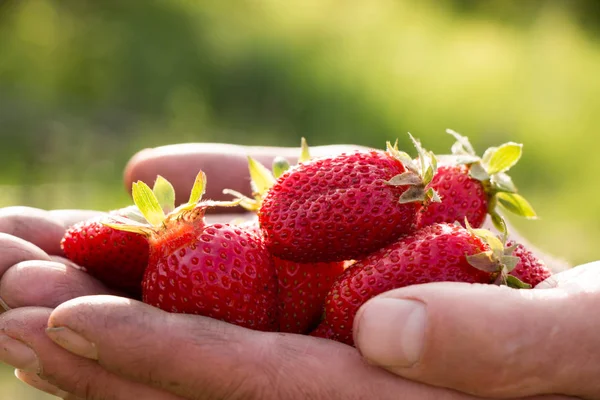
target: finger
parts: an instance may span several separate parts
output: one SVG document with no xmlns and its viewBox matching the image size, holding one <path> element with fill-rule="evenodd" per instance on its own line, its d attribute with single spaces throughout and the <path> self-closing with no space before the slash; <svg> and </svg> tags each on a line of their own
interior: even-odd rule
<svg viewBox="0 0 600 400">
<path fill-rule="evenodd" d="M 118 293 L 107 288 L 100 282 L 85 272 L 54 261 L 31 260 L 18 263 L 9 269 L 0 280 L 0 296 L 10 308 L 33 306 L 53 308 L 64 302 L 81 296 Z"/>
<path fill-rule="evenodd" d="M 92 360 L 79 357 L 68 352 L 58 346 L 49 339 L 45 333 L 46 325 L 51 310 L 44 308 L 22 308 L 7 312 L 0 316 L 0 328 L 2 344 L 0 348 L 0 358 L 6 363 L 20 369 L 28 374 L 39 374 L 42 380 L 64 392 L 71 393 L 70 398 L 129 400 L 133 398 L 164 400 L 183 400 L 177 396 L 127 380 L 108 372 Z"/>
<path fill-rule="evenodd" d="M 49 326 L 58 327 L 47 332 L 57 343 L 76 354 L 96 360 L 109 371 L 136 381 L 164 389 L 189 399 L 209 398 L 248 399 L 352 399 L 367 398 L 390 399 L 471 400 L 475 397 L 439 388 L 434 388 L 396 377 L 381 369 L 365 364 L 355 349 L 335 342 L 298 335 L 257 332 L 207 318 L 180 314 L 170 314 L 141 303 L 107 296 L 98 296 L 77 299 L 61 305 L 50 315 Z"/>
<path fill-rule="evenodd" d="M 255 213 L 247 213 L 241 212 L 239 213 L 228 213 L 210 214 L 205 216 L 205 220 L 208 224 L 223 223 L 232 223 L 239 224 L 243 222 L 252 220 L 257 218 Z"/>
<path fill-rule="evenodd" d="M 356 345 L 367 360 L 403 377 L 482 396 L 497 397 L 511 397 L 531 395 L 537 393 L 558 393 L 586 397 L 600 396 L 600 364 L 597 360 L 600 347 L 600 319 L 597 312 L 599 302 L 600 274 L 594 278 L 582 292 L 571 289 L 518 290 L 492 285 L 473 285 L 447 282 L 412 286 L 388 292 L 367 302 L 358 312 L 354 328 Z"/>
<path fill-rule="evenodd" d="M 134 155 L 126 167 L 124 175 L 125 187 L 130 190 L 133 182 L 140 180 L 152 185 L 157 175 L 161 175 L 172 183 L 177 194 L 176 203 L 181 203 L 187 201 L 191 187 L 199 170 L 204 171 L 207 176 L 206 198 L 218 200 L 232 198 L 222 194 L 223 189 L 229 188 L 245 194 L 250 195 L 250 187 L 247 157 L 251 156 L 270 168 L 273 159 L 277 156 L 287 157 L 290 163 L 295 163 L 300 153 L 299 148 L 282 148 L 262 146 L 256 147 L 250 147 L 226 144 L 200 143 L 191 143 L 167 146 L 144 150 Z M 311 155 L 316 156 L 332 155 L 359 148 L 359 146 L 345 145 L 311 147 Z"/>
<path fill-rule="evenodd" d="M 540 289 L 559 288 L 564 291 L 574 293 L 587 292 L 592 293 L 597 292 L 598 282 L 600 279 L 600 262 L 596 261 L 573 268 L 572 268 L 551 276 L 536 286 L 536 289 Z"/>
<path fill-rule="evenodd" d="M 37 373 L 33 372 L 25 371 L 17 369 L 15 371 L 15 375 L 18 379 L 32 387 L 36 389 L 54 396 L 64 399 L 68 398 L 69 394 L 57 387 L 42 379 Z"/>
<path fill-rule="evenodd" d="M 55 210 L 50 210 L 49 213 L 53 218 L 60 220 L 65 228 L 66 229 L 75 224 L 79 222 L 97 217 L 105 214 L 104 212 L 92 210 L 68 209 L 59 209 Z"/>
<path fill-rule="evenodd" d="M 0 232 L 15 236 L 30 242 L 37 246 L 47 253 L 55 255 L 63 255 L 62 250 L 60 247 L 60 241 L 65 232 L 65 228 L 61 220 L 54 217 L 47 211 L 29 207 L 7 207 L 0 210 Z"/>
<path fill-rule="evenodd" d="M 0 277 L 12 266 L 22 261 L 31 260 L 43 260 L 50 261 L 51 259 L 49 255 L 41 249 L 33 244 L 27 241 L 12 235 L 0 232 L 0 247 L 1 251 L 0 264 Z"/>
<path fill-rule="evenodd" d="M 74 269 L 85 271 L 85 268 L 82 267 L 67 258 L 60 256 L 52 255 L 51 257 L 50 255 L 51 261 L 52 261 L 60 263 L 65 265 Z"/>
</svg>

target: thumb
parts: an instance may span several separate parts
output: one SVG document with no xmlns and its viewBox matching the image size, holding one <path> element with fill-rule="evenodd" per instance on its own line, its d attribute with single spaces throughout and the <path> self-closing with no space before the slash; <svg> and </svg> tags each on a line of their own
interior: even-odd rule
<svg viewBox="0 0 600 400">
<path fill-rule="evenodd" d="M 597 398 L 600 394 L 600 334 L 600 317 L 597 312 L 600 301 L 600 278 L 597 273 L 592 281 L 588 276 L 586 284 L 544 289 L 519 290 L 493 285 L 476 285 L 446 282 L 412 286 L 388 292 L 372 299 L 361 307 L 355 319 L 354 331 L 356 347 L 368 361 L 403 377 L 433 385 L 445 387 L 484 397 L 515 397 L 552 393 Z"/>
</svg>

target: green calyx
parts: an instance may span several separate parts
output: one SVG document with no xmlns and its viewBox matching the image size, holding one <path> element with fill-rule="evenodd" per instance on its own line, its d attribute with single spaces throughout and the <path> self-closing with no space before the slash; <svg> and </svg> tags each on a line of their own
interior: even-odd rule
<svg viewBox="0 0 600 400">
<path fill-rule="evenodd" d="M 231 195 L 238 199 L 240 205 L 247 210 L 252 212 L 256 212 L 260 209 L 263 199 L 279 177 L 284 173 L 291 168 L 289 161 L 283 157 L 279 156 L 273 159 L 272 170 L 270 170 L 254 158 L 248 156 L 248 167 L 251 180 L 252 198 L 232 189 L 225 189 L 222 193 Z M 298 160 L 298 164 L 310 161 L 311 157 L 306 139 L 302 137 L 300 153 Z"/>
<path fill-rule="evenodd" d="M 139 181 L 132 184 L 132 196 L 135 206 L 128 211 L 125 217 L 115 216 L 109 218 L 117 223 L 106 222 L 105 225 L 118 230 L 127 231 L 144 235 L 149 237 L 163 230 L 171 223 L 178 221 L 192 222 L 201 221 L 207 208 L 215 206 L 237 206 L 240 201 L 228 202 L 202 201 L 206 186 L 206 176 L 201 170 L 196 177 L 187 203 L 175 208 L 175 192 L 171 183 L 159 175 L 156 180 L 152 189 L 145 182 Z"/>
<path fill-rule="evenodd" d="M 390 141 L 386 142 L 387 152 L 389 155 L 402 163 L 406 167 L 406 172 L 395 176 L 384 183 L 393 186 L 410 186 L 399 198 L 399 203 L 421 202 L 425 203 L 442 201 L 434 189 L 426 187 L 432 181 L 437 169 L 437 158 L 433 153 L 424 149 L 419 141 L 410 134 L 408 134 L 418 154 L 417 159 L 412 159 L 410 155 L 398 150 L 398 140 L 392 145 Z"/>
<path fill-rule="evenodd" d="M 468 138 L 448 128 L 447 133 L 453 136 L 456 140 L 452 147 L 452 152 L 455 164 L 469 165 L 469 175 L 482 183 L 489 196 L 488 211 L 496 228 L 502 232 L 505 226 L 501 221 L 501 217 L 496 209 L 498 205 L 515 214 L 530 219 L 536 219 L 537 215 L 530 203 L 522 196 L 517 193 L 517 189 L 507 171 L 517 164 L 522 154 L 522 144 L 511 142 L 487 149 L 482 157 L 478 157 Z"/>
<path fill-rule="evenodd" d="M 466 258 L 470 265 L 478 269 L 492 274 L 492 282 L 498 285 L 504 285 L 521 289 L 528 289 L 532 286 L 523 282 L 515 276 L 509 275 L 512 270 L 517 266 L 520 260 L 518 257 L 512 255 L 516 245 L 507 247 L 506 243 L 508 236 L 505 222 L 501 217 L 500 222 L 503 226 L 501 239 L 499 238 L 490 231 L 485 229 L 473 229 L 465 217 L 465 224 L 466 228 L 472 235 L 481 239 L 491 249 L 484 252 L 473 255 L 467 255 Z"/>
</svg>

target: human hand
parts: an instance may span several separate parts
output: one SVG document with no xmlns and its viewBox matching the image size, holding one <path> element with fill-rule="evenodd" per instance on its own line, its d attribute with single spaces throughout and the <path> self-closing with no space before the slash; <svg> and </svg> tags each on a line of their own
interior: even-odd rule
<svg viewBox="0 0 600 400">
<path fill-rule="evenodd" d="M 388 390 L 392 387 L 397 388 L 387 394 L 396 398 L 398 392 L 406 394 L 407 398 L 446 398 L 453 399 L 472 398 L 447 390 L 433 389 L 423 385 L 417 385 L 405 380 L 393 379 L 393 383 L 385 384 L 378 378 L 367 374 L 357 352 L 353 349 L 344 347 L 345 356 L 341 358 L 331 356 L 339 354 L 341 345 L 331 342 L 315 345 L 316 339 L 293 335 L 278 335 L 268 340 L 269 333 L 261 340 L 256 341 L 249 338 L 257 334 L 249 331 L 242 333 L 239 337 L 248 337 L 246 342 L 250 352 L 267 352 L 273 358 L 266 358 L 265 364 L 269 370 L 280 370 L 278 364 L 290 350 L 304 352 L 303 357 L 293 358 L 298 369 L 302 364 L 311 365 L 317 362 L 322 363 L 322 368 L 311 368 L 303 373 L 277 378 L 283 390 L 290 390 L 290 384 L 305 399 L 303 388 L 298 388 L 297 382 L 307 381 L 305 391 L 316 398 L 324 389 L 317 384 L 325 382 L 318 378 L 319 374 L 330 375 L 342 366 L 341 373 L 345 376 L 329 379 L 333 382 L 338 382 L 342 387 L 329 384 L 328 390 L 345 394 L 344 387 L 350 387 L 345 379 L 365 371 L 365 377 L 381 384 L 374 387 Z M 12 311 L 4 315 L 0 321 L 0 326 L 6 326 L 5 330 L 10 336 L 26 342 L 37 352 L 40 361 L 44 368 L 43 375 L 62 388 L 80 395 L 84 392 L 99 392 L 98 396 L 103 396 L 107 391 L 114 390 L 125 398 L 130 397 L 126 393 L 133 394 L 147 398 L 173 398 L 151 396 L 168 396 L 164 391 L 157 391 L 154 387 L 133 382 L 128 376 L 136 373 L 134 367 L 130 372 L 112 371 L 108 368 L 103 368 L 95 363 L 93 368 L 80 366 L 81 360 L 52 346 L 42 331 L 52 310 L 40 308 L 29 308 Z M 213 145 L 208 147 L 172 146 L 144 152 L 137 155 L 128 166 L 126 173 L 127 187 L 133 180 L 142 179 L 151 184 L 157 173 L 174 182 L 177 191 L 187 193 L 193 181 L 193 174 L 186 178 L 185 171 L 202 169 L 207 172 L 210 182 L 214 182 L 223 187 L 228 187 L 247 193 L 247 179 L 240 180 L 246 173 L 246 149 L 228 146 Z M 223 148 L 228 152 L 226 176 L 215 176 L 215 167 L 210 160 L 222 162 L 220 152 Z M 57 389 L 36 378 L 35 373 L 20 372 L 20 377 L 35 386 L 52 391 Z M 135 321 L 138 314 L 135 307 L 144 306 L 133 302 L 124 309 L 130 309 L 134 314 L 125 317 L 125 321 Z M 265 164 L 269 164 L 270 155 L 259 148 L 253 155 Z M 208 197 L 219 198 L 222 187 L 209 185 Z M 43 285 L 46 293 L 38 296 L 44 299 L 55 299 L 60 296 L 46 288 L 52 285 Z M 125 342 L 140 352 L 131 355 L 141 360 L 146 350 L 135 343 Z M 214 342 L 214 330 L 212 336 L 200 338 L 199 344 L 205 346 Z M 224 332 L 227 328 L 239 331 L 238 327 L 231 328 L 229 324 L 218 323 L 217 332 Z M 370 397 L 378 397 L 377 392 L 365 392 L 358 389 L 352 394 L 356 396 L 364 393 L 368 393 Z M 282 345 L 265 350 L 265 342 L 273 341 Z M 118 347 L 118 343 L 108 342 L 102 347 L 110 349 L 112 345 Z M 260 381 L 264 384 L 274 384 L 261 375 Z M 96 315 L 89 308 L 89 312 L 95 321 L 102 316 Z M 117 333 L 122 329 L 116 324 L 111 330 Z M 154 361 L 147 359 L 153 365 L 162 365 L 162 361 Z M 290 148 L 285 155 L 295 155 L 295 150 Z M 190 317 L 174 315 L 169 318 L 177 319 Z M 368 368 L 368 372 L 378 371 L 375 375 L 382 373 L 377 369 Z M 373 389 L 372 385 L 365 384 L 365 390 Z M 196 153 L 199 149 L 204 156 L 199 158 Z M 336 398 L 326 392 L 324 398 Z M 54 303 L 50 301 L 46 307 L 55 307 Z M 209 319 L 209 326 L 213 326 L 216 322 Z M 110 308 L 110 300 L 102 305 Z M 73 375 L 73 371 L 82 371 L 82 374 Z M 98 328 L 99 335 L 103 337 L 102 328 Z M 288 342 L 288 336 L 293 336 L 292 342 Z M 61 298 L 61 302 L 70 296 L 66 295 Z M 313 154 L 319 153 L 318 149 L 313 149 Z M 240 385 L 239 393 L 245 393 Z M 228 369 L 223 369 L 228 374 L 232 374 Z M 214 390 L 228 390 L 222 387 Z M 387 373 L 385 380 L 392 376 Z M 295 340 L 303 341 L 295 345 Z M 168 355 L 160 354 L 160 359 Z M 158 383 L 168 386 L 168 382 Z M 353 381 L 362 382 L 356 377 Z M 334 362 L 325 362 L 321 360 L 331 360 Z M 54 372 L 59 366 L 61 371 Z M 63 288 L 71 285 L 62 284 Z M 137 336 L 144 336 L 140 331 Z M 95 345 L 100 348 L 100 341 Z M 230 362 L 237 364 L 237 359 Z M 332 148 L 324 150 L 329 153 Z M 197 316 L 191 319 L 202 319 Z M 238 167 L 238 173 L 233 171 Z M 344 358 L 352 354 L 349 359 Z M 179 360 L 181 364 L 186 360 Z M 84 307 L 76 304 L 75 307 Z M 28 235 L 21 233 L 22 237 Z M 143 368 L 139 373 L 144 373 Z M 383 393 L 381 398 L 386 398 Z M 219 179 L 211 179 L 212 176 Z"/>
<path fill-rule="evenodd" d="M 600 304 L 600 262 L 594 262 L 556 274 L 532 290 L 514 290 L 506 287 L 445 282 L 407 287 L 388 292 L 370 300 L 359 311 L 355 320 L 354 335 L 357 348 L 370 363 L 384 368 L 400 376 L 425 383 L 486 397 L 503 398 L 548 393 L 561 393 L 588 399 L 600 399 L 600 318 L 598 311 Z"/>
<path fill-rule="evenodd" d="M 0 210 L 0 303 L 4 310 L 17 307 L 34 306 L 54 307 L 67 300 L 84 295 L 99 294 L 117 294 L 108 289 L 101 283 L 80 270 L 80 268 L 62 256 L 60 241 L 67 227 L 76 222 L 100 214 L 99 212 L 78 210 L 64 210 L 48 211 L 27 207 L 7 207 Z"/>
<path fill-rule="evenodd" d="M 25 356 L 27 348 L 31 349 L 29 361 L 24 358 L 8 360 L 21 365 L 18 376 L 32 385 L 70 399 L 124 399 L 137 398 L 163 400 L 186 399 L 291 399 L 400 399 L 472 400 L 476 397 L 450 390 L 432 387 L 395 376 L 382 369 L 366 364 L 354 348 L 332 341 L 300 335 L 258 332 L 204 317 L 169 313 L 133 300 L 109 296 L 91 296 L 71 300 L 54 309 L 35 307 L 12 310 L 0 316 L 0 323 L 6 335 L 19 341 L 14 343 L 4 339 L 0 349 L 12 349 L 12 343 L 27 344 L 19 355 Z M 563 396 L 547 396 L 534 399 L 563 400 Z M 38 370 L 44 382 L 37 378 Z"/>
</svg>

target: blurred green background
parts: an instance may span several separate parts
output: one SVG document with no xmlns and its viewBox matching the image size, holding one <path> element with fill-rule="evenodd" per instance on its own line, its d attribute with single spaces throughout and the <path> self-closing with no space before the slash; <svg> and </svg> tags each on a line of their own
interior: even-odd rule
<svg viewBox="0 0 600 400">
<path fill-rule="evenodd" d="M 449 127 L 469 136 L 480 153 L 488 146 L 512 140 L 524 143 L 524 157 L 511 174 L 522 192 L 533 204 L 542 218 L 538 221 L 513 221 L 537 245 L 577 264 L 600 257 L 596 242 L 600 234 L 597 177 L 600 173 L 600 160 L 595 157 L 600 119 L 600 1 L 457 0 L 389 0 L 367 1 L 309 0 L 300 1 L 256 0 L 201 2 L 178 0 L 150 1 L 100 1 L 0 0 L 0 206 L 27 205 L 45 208 L 116 208 L 129 203 L 121 182 L 122 169 L 130 156 L 142 148 L 179 142 L 220 141 L 243 144 L 297 146 L 302 135 L 313 145 L 349 142 L 378 147 L 395 138 L 412 153 L 406 131 L 422 139 L 425 146 L 439 153 L 447 152 L 453 140 L 443 132 Z M 5 367 L 1 382 L 0 398 L 46 399 L 16 382 Z"/>
</svg>

